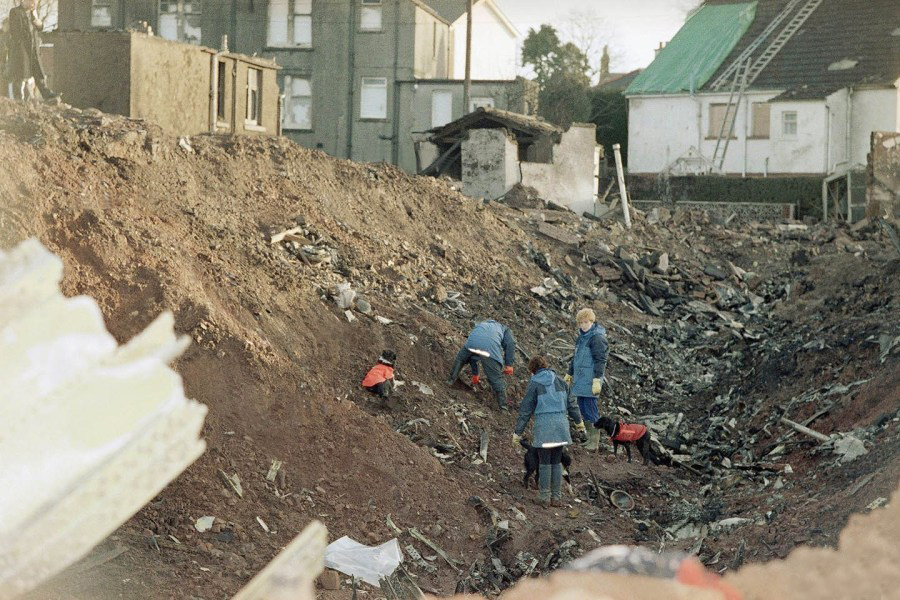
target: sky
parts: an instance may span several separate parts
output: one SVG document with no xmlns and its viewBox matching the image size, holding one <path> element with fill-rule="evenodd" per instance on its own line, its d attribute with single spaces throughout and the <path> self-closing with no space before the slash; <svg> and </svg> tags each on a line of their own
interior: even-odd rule
<svg viewBox="0 0 900 600">
<path fill-rule="evenodd" d="M 538 29 L 541 24 L 547 23 L 556 27 L 564 41 L 594 41 L 591 55 L 598 60 L 604 42 L 609 45 L 611 58 L 610 71 L 615 72 L 625 72 L 647 66 L 652 60 L 659 43 L 668 41 L 682 25 L 688 11 L 698 4 L 700 0 L 494 0 L 524 37 L 530 28 Z"/>
</svg>

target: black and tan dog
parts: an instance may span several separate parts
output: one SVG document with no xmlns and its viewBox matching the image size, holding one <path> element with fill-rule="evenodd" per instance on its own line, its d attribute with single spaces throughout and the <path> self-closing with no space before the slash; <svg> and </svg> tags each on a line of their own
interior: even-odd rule
<svg viewBox="0 0 900 600">
<path fill-rule="evenodd" d="M 533 447 L 528 440 L 522 439 L 519 444 L 526 449 L 524 460 L 525 474 L 523 478 L 523 485 L 529 490 L 529 479 L 533 476 L 536 488 L 538 487 L 539 452 L 537 447 Z M 571 469 L 572 459 L 570 454 L 563 447 L 561 457 L 561 462 L 563 469 L 563 477 L 570 494 L 572 494 L 573 490 L 569 474 Z"/>
<path fill-rule="evenodd" d="M 651 447 L 649 431 L 645 425 L 635 424 L 625 424 L 607 417 L 601 417 L 594 423 L 594 427 L 605 431 L 613 441 L 614 456 L 617 455 L 619 445 L 624 446 L 629 463 L 632 461 L 631 450 L 632 445 L 636 446 L 643 459 L 643 464 L 647 465 L 649 461 L 656 465 L 667 464 L 664 458 L 657 455 Z"/>
</svg>

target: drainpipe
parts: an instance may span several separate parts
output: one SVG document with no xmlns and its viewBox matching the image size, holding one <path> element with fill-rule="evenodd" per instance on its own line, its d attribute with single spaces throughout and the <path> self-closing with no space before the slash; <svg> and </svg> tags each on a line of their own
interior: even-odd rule
<svg viewBox="0 0 900 600">
<path fill-rule="evenodd" d="M 232 65 L 232 115 L 231 134 L 233 135 L 238 133 L 237 126 L 238 121 L 237 110 L 238 86 L 237 83 L 238 61 L 236 58 Z"/>
<path fill-rule="evenodd" d="M 392 124 L 391 147 L 391 161 L 393 165 L 399 166 L 399 142 L 400 126 L 399 122 L 400 114 L 400 86 L 398 81 L 399 57 L 400 15 L 401 4 L 401 0 L 395 0 L 394 7 L 395 14 L 394 17 L 394 45 L 393 68 L 393 109 Z"/>
<path fill-rule="evenodd" d="M 352 159 L 353 141 L 353 122 L 354 116 L 353 112 L 355 81 L 355 38 L 356 16 L 356 0 L 351 0 L 350 5 L 349 31 L 348 42 L 348 85 L 346 119 L 346 158 Z"/>
<path fill-rule="evenodd" d="M 825 108 L 825 131 L 826 135 L 824 157 L 824 166 L 823 171 L 826 176 L 829 174 L 830 166 L 830 140 L 831 118 L 831 107 L 826 103 Z"/>
<path fill-rule="evenodd" d="M 851 136 L 852 112 L 852 100 L 853 88 L 848 86 L 846 109 L 846 130 L 845 134 L 846 152 L 846 161 L 848 170 L 852 167 Z"/>
<path fill-rule="evenodd" d="M 752 102 L 748 100 L 744 102 L 745 109 L 743 151 L 743 158 L 742 177 L 747 177 L 748 161 L 748 139 L 750 131 L 750 122 Z"/>
</svg>

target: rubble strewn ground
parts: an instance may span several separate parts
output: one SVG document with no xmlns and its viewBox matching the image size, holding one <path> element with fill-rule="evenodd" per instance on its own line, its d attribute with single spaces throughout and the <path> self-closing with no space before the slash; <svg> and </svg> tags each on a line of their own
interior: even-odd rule
<svg viewBox="0 0 900 600">
<path fill-rule="evenodd" d="M 370 545 L 398 535 L 410 571 L 424 591 L 496 593 L 521 577 L 547 572 L 601 544 L 622 543 L 695 552 L 711 570 L 722 571 L 785 556 L 798 545 L 833 546 L 849 515 L 883 503 L 900 480 L 897 425 L 900 396 L 900 254 L 878 220 L 854 228 L 808 223 L 715 223 L 702 213 L 663 210 L 635 216 L 631 231 L 614 220 L 593 221 L 562 211 L 480 203 L 461 195 L 450 181 L 410 177 L 389 166 L 348 163 L 279 139 L 208 137 L 174 140 L 146 122 L 62 107 L 36 109 L 1 101 L 0 156 L 9 168 L 0 175 L 0 242 L 5 247 L 34 234 L 66 262 L 65 292 L 96 297 L 110 330 L 120 341 L 132 337 L 165 308 L 175 311 L 177 330 L 193 337 L 193 345 L 176 365 L 191 396 L 211 407 L 204 434 L 210 451 L 110 539 L 105 549 L 126 548 L 104 563 L 73 568 L 33 596 L 45 598 L 210 598 L 233 594 L 314 517 L 326 522 L 333 540 L 345 534 Z M 494 412 L 489 390 L 444 385 L 451 360 L 475 319 L 494 317 L 512 327 L 524 353 L 546 352 L 560 369 L 572 347 L 574 311 L 589 303 L 609 332 L 611 355 L 603 411 L 645 421 L 679 468 L 652 467 L 574 448 L 573 494 L 563 509 L 539 510 L 521 484 L 521 454 L 509 442 L 515 416 Z M 357 385 L 384 348 L 397 350 L 400 387 L 395 404 L 384 406 Z M 603 489 L 624 489 L 637 503 L 630 513 L 612 508 Z M 783 417 L 835 438 L 823 443 L 790 429 Z M 520 360 L 509 395 L 520 398 L 528 378 Z M 447 552 L 455 566 L 409 533 L 412 527 Z M 478 455 L 483 430 L 490 435 L 486 462 Z M 217 518 L 202 534 L 194 524 L 203 515 Z M 274 459 L 284 463 L 273 482 L 265 479 Z M 355 293 L 339 298 L 338 285 L 347 283 Z M 848 461 L 846 445 L 866 453 Z M 326 597 L 350 597 L 346 587 Z"/>
</svg>

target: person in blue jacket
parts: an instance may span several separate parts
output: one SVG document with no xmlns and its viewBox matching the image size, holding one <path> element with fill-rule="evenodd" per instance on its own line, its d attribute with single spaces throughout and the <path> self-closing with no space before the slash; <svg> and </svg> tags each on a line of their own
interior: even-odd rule
<svg viewBox="0 0 900 600">
<path fill-rule="evenodd" d="M 547 359 L 540 355 L 536 355 L 529 362 L 529 371 L 533 374 L 519 409 L 519 413 L 512 439 L 514 445 L 518 447 L 522 435 L 530 419 L 534 416 L 533 437 L 531 446 L 538 449 L 539 463 L 538 477 L 539 485 L 539 495 L 536 503 L 542 506 L 557 506 L 561 505 L 562 451 L 564 446 L 572 443 L 567 416 L 571 418 L 577 431 L 585 432 L 585 426 L 574 398 L 569 393 L 568 387 L 549 367 Z"/>
<path fill-rule="evenodd" d="M 510 329 L 494 320 L 490 319 L 477 324 L 470 333 L 463 347 L 458 353 L 448 380 L 448 385 L 454 385 L 464 364 L 469 363 L 472 374 L 472 384 L 476 385 L 480 382 L 479 363 L 483 367 L 486 377 L 501 411 L 507 411 L 506 384 L 502 375 L 512 375 L 515 356 L 516 342 Z"/>
<path fill-rule="evenodd" d="M 596 323 L 595 312 L 589 308 L 583 308 L 576 314 L 576 320 L 579 330 L 574 354 L 565 379 L 572 387 L 572 393 L 576 396 L 582 417 L 586 422 L 593 423 L 599 419 L 598 397 L 601 392 L 604 379 L 608 353 L 608 345 L 605 329 Z M 599 448 L 600 432 L 597 428 L 588 428 L 585 449 L 594 451 Z"/>
</svg>

